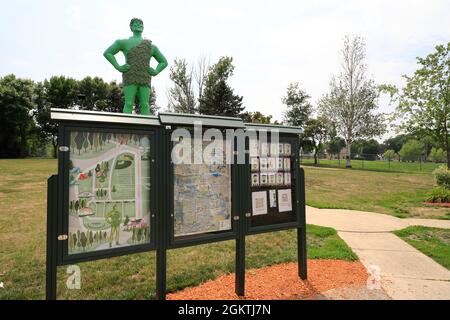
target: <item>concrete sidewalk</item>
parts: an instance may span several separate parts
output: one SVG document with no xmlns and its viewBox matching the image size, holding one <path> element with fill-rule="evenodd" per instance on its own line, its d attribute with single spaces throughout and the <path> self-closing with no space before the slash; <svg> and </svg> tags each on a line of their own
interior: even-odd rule
<svg viewBox="0 0 450 320">
<path fill-rule="evenodd" d="M 425 219 L 402 219 L 382 214 L 350 210 L 322 209 L 307 207 L 307 223 L 324 226 L 331 227 L 337 230 L 339 235 L 352 249 L 359 257 L 366 268 L 374 265 L 380 268 L 382 280 L 382 287 L 391 298 L 396 299 L 443 299 L 450 300 L 450 271 L 394 235 L 391 231 L 402 229 L 413 225 L 417 225 L 450 229 L 450 221 Z"/>
</svg>

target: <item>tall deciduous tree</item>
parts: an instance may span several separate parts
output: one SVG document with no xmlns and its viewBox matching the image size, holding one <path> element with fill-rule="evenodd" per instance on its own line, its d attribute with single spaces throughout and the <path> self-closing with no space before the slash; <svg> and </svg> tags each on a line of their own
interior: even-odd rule
<svg viewBox="0 0 450 320">
<path fill-rule="evenodd" d="M 27 151 L 28 135 L 34 126 L 34 123 L 31 115 L 34 108 L 34 83 L 30 80 L 20 79 L 13 75 L 8 75 L 0 79 L 0 157 L 23 157 L 27 156 Z"/>
<path fill-rule="evenodd" d="M 379 90 L 372 80 L 368 79 L 366 75 L 366 66 L 364 62 L 365 56 L 365 44 L 362 38 L 357 36 L 352 38 L 347 36 L 344 40 L 344 45 L 341 51 L 342 59 L 342 69 L 340 75 L 332 78 L 330 85 L 330 92 L 323 97 L 319 104 L 319 109 L 322 115 L 323 115 L 335 124 L 338 134 L 345 138 L 347 149 L 347 160 L 346 167 L 351 167 L 351 143 L 357 139 L 370 138 L 384 133 L 384 115 L 374 113 L 378 107 Z"/>
<path fill-rule="evenodd" d="M 328 130 L 329 126 L 327 122 L 329 121 L 323 117 L 319 117 L 316 119 L 308 119 L 304 127 L 304 131 L 301 136 L 302 140 L 311 140 L 311 145 L 314 151 L 314 164 L 317 165 L 318 163 L 318 154 L 323 147 L 323 145 L 327 137 Z"/>
<path fill-rule="evenodd" d="M 405 76 L 407 83 L 400 96 L 397 112 L 402 118 L 407 116 L 406 120 L 403 124 L 403 128 L 410 132 L 420 136 L 425 135 L 432 135 L 438 142 L 439 146 L 446 151 L 447 166 L 450 170 L 450 72 L 450 42 L 445 45 L 440 45 L 436 46 L 435 51 L 424 58 L 416 58 L 420 67 L 416 70 L 412 76 Z"/>
<path fill-rule="evenodd" d="M 283 119 L 286 124 L 293 126 L 298 126 L 304 128 L 312 112 L 312 106 L 309 101 L 310 97 L 306 92 L 301 89 L 298 82 L 290 83 L 287 89 L 286 96 L 282 98 L 282 102 L 287 106 L 287 110 L 284 112 Z"/>
<path fill-rule="evenodd" d="M 42 97 L 37 104 L 36 108 L 35 117 L 37 123 L 41 130 L 41 133 L 51 141 L 53 148 L 53 155 L 56 159 L 57 151 L 57 124 L 50 119 L 50 108 L 60 108 L 65 109 L 72 108 L 75 104 L 78 91 L 78 85 L 76 80 L 71 78 L 67 78 L 63 76 L 54 76 L 44 82 L 39 88 L 44 91 L 40 93 Z"/>
<path fill-rule="evenodd" d="M 228 79 L 233 75 L 234 69 L 231 57 L 222 57 L 217 63 L 210 68 L 205 83 L 204 91 L 202 96 L 199 100 L 199 107 L 198 109 L 199 113 L 208 115 L 229 116 L 238 116 L 245 109 L 242 105 L 243 97 L 235 94 L 234 91 L 228 83 Z"/>
<path fill-rule="evenodd" d="M 168 96 L 168 109 L 175 112 L 192 114 L 196 113 L 197 103 L 194 93 L 193 82 L 193 71 L 192 67 L 189 67 L 185 59 L 175 59 L 174 64 L 171 66 L 169 75 L 170 79 L 174 82 L 174 86 L 168 90 L 167 94 Z"/>
</svg>

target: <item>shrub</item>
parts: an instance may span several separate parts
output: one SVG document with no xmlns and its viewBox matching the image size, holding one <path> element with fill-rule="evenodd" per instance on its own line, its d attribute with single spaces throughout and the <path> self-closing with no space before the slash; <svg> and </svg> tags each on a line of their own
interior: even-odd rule
<svg viewBox="0 0 450 320">
<path fill-rule="evenodd" d="M 429 194 L 427 200 L 427 201 L 436 203 L 443 202 L 450 202 L 450 190 L 446 188 L 442 187 L 435 187 Z"/>
<path fill-rule="evenodd" d="M 438 186 L 448 189 L 450 189 L 450 170 L 448 170 L 446 166 L 441 166 L 439 167 L 433 171 L 433 175 L 435 176 L 436 182 Z"/>
</svg>

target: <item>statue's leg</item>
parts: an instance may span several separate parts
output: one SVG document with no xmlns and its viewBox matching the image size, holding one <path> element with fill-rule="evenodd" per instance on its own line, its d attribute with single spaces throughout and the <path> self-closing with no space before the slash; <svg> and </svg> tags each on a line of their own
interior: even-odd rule
<svg viewBox="0 0 450 320">
<path fill-rule="evenodd" d="M 146 86 L 141 86 L 140 85 L 138 94 L 140 105 L 140 111 L 142 115 L 149 115 L 151 114 L 150 109 L 150 93 L 151 95 L 150 87 Z"/>
<path fill-rule="evenodd" d="M 123 91 L 124 89 L 124 96 L 125 102 L 124 106 L 123 113 L 130 114 L 132 113 L 135 102 L 136 95 L 138 90 L 138 86 L 136 85 L 125 85 Z"/>
</svg>

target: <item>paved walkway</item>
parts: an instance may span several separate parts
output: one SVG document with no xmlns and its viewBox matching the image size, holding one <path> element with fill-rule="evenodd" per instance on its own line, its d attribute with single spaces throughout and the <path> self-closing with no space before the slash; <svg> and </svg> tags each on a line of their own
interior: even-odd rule
<svg viewBox="0 0 450 320">
<path fill-rule="evenodd" d="M 395 235 L 391 231 L 402 229 L 413 225 L 417 225 L 450 229 L 450 221 L 446 220 L 418 219 L 402 219 L 387 215 L 360 211 L 331 209 L 318 209 L 311 207 L 307 207 L 307 223 L 324 226 L 331 227 L 337 230 L 339 235 L 352 249 L 359 257 L 366 268 L 374 265 L 380 268 L 382 280 L 382 287 L 391 298 L 396 299 L 443 299 L 450 300 L 450 271 L 405 242 Z"/>
</svg>

